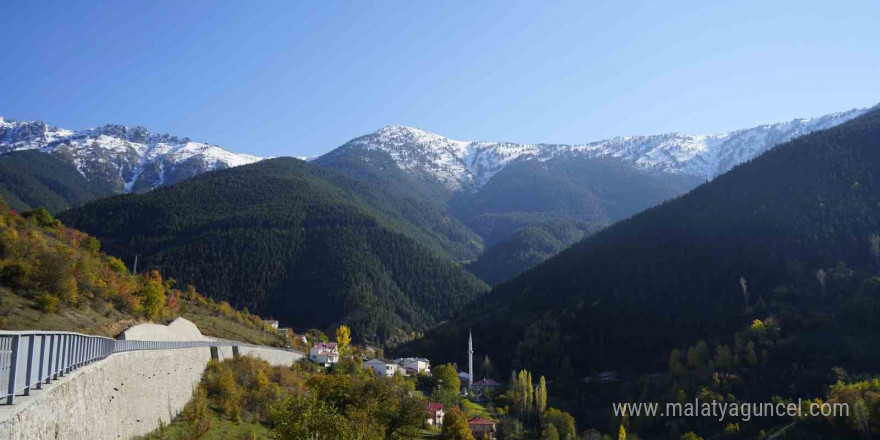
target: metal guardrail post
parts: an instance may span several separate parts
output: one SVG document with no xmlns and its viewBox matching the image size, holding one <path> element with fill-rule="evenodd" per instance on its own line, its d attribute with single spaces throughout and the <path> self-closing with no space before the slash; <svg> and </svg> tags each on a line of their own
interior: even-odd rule
<svg viewBox="0 0 880 440">
<path fill-rule="evenodd" d="M 60 371 L 59 375 L 63 377 L 67 373 L 69 354 L 70 341 L 71 337 L 70 335 L 63 335 L 63 346 L 61 354 L 59 357 L 61 361 Z"/>
<path fill-rule="evenodd" d="M 65 373 L 68 374 L 72 371 L 73 359 L 73 355 L 76 341 L 76 337 L 73 335 L 69 335 L 68 340 L 66 346 L 67 346 L 65 359 L 66 361 L 65 369 Z"/>
<path fill-rule="evenodd" d="M 75 340 L 73 353 L 72 366 L 72 370 L 75 370 L 79 368 L 79 363 L 81 355 L 82 349 L 82 337 L 78 336 L 74 336 Z"/>
<path fill-rule="evenodd" d="M 63 348 L 66 336 L 67 335 L 59 335 L 57 339 L 58 346 L 56 351 L 55 362 L 54 379 L 58 380 L 57 379 L 64 374 L 62 370 L 63 365 L 62 361 L 63 357 Z"/>
<path fill-rule="evenodd" d="M 58 356 L 54 354 L 56 353 L 55 343 L 56 339 L 60 342 L 61 337 L 60 336 L 56 338 L 55 335 L 49 336 L 49 377 L 46 378 L 46 383 L 51 383 L 53 379 L 58 379 Z M 56 363 L 52 364 L 53 359 Z"/>
<path fill-rule="evenodd" d="M 36 336 L 37 335 L 33 334 L 28 337 L 28 344 L 27 359 L 25 379 L 25 384 L 24 395 L 26 396 L 30 395 L 31 387 L 33 383 L 33 371 L 34 349 Z"/>
<path fill-rule="evenodd" d="M 43 334 L 40 340 L 40 354 L 38 368 L 38 374 L 37 376 L 38 380 L 36 388 L 38 389 L 42 389 L 43 381 L 44 358 L 45 356 L 47 335 Z"/>
<path fill-rule="evenodd" d="M 12 338 L 10 360 L 9 381 L 7 390 L 8 394 L 7 399 L 7 404 L 13 404 L 14 402 L 16 383 L 17 372 L 18 356 L 20 336 L 15 334 Z"/>
</svg>

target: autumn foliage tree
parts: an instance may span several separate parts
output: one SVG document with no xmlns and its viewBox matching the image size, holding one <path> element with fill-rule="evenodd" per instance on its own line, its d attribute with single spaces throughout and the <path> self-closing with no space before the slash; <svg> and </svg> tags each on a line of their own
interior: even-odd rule
<svg viewBox="0 0 880 440">
<path fill-rule="evenodd" d="M 442 424 L 441 436 L 443 440 L 474 440 L 474 438 L 467 423 L 466 414 L 457 407 L 453 407 L 445 413 L 443 426 Z"/>
<path fill-rule="evenodd" d="M 351 332 L 349 327 L 345 325 L 340 325 L 337 329 L 335 334 L 337 343 L 340 351 L 345 349 L 350 344 L 351 340 Z"/>
</svg>

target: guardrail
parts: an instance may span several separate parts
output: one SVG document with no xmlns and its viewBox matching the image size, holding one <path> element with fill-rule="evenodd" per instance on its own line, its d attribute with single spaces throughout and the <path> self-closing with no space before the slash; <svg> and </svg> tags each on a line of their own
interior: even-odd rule
<svg viewBox="0 0 880 440">
<path fill-rule="evenodd" d="M 4 398 L 7 404 L 13 404 L 18 393 L 27 397 L 33 389 L 41 389 L 43 385 L 58 379 L 83 366 L 106 358 L 115 353 L 145 350 L 162 350 L 201 347 L 233 347 L 236 352 L 238 347 L 273 348 L 231 341 L 148 341 L 120 340 L 104 337 L 68 332 L 22 331 L 0 331 L 0 403 Z"/>
</svg>

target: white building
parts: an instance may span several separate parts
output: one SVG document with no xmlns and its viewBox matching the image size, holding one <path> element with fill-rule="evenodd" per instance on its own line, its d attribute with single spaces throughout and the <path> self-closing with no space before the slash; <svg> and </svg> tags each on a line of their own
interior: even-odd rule
<svg viewBox="0 0 880 440">
<path fill-rule="evenodd" d="M 373 359 L 364 363 L 363 366 L 364 370 L 372 369 L 374 374 L 378 376 L 390 377 L 395 375 L 398 371 L 399 366 L 395 363 L 391 362 L 387 362 L 383 360 L 377 359 Z"/>
<path fill-rule="evenodd" d="M 339 353 L 337 343 L 333 342 L 323 342 L 315 344 L 310 350 L 309 357 L 310 361 L 327 366 L 339 362 Z"/>
<path fill-rule="evenodd" d="M 404 372 L 408 375 L 414 375 L 422 373 L 430 375 L 430 363 L 428 359 L 422 358 L 399 358 L 392 361 L 405 371 Z"/>
<path fill-rule="evenodd" d="M 443 419 L 445 415 L 444 406 L 445 405 L 441 403 L 429 402 L 426 405 L 427 415 L 427 424 L 431 426 L 441 426 L 443 423 Z"/>
</svg>

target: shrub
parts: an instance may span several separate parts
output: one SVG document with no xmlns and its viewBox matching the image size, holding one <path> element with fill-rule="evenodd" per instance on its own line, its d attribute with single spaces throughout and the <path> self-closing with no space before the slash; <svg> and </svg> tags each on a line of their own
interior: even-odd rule
<svg viewBox="0 0 880 440">
<path fill-rule="evenodd" d="M 54 313 L 58 311 L 58 306 L 61 300 L 56 296 L 48 293 L 44 293 L 39 295 L 35 298 L 38 308 L 42 311 L 49 313 Z"/>
<path fill-rule="evenodd" d="M 55 219 L 47 209 L 43 207 L 37 209 L 26 213 L 26 217 L 33 218 L 35 224 L 42 227 L 51 228 L 56 228 L 61 226 L 61 222 Z"/>
<path fill-rule="evenodd" d="M 95 237 L 89 236 L 84 241 L 82 244 L 82 247 L 93 255 L 97 255 L 100 249 L 100 244 L 99 240 Z"/>
<path fill-rule="evenodd" d="M 26 286 L 31 272 L 31 266 L 26 263 L 18 261 L 6 261 L 0 268 L 0 284 L 14 288 L 22 288 Z"/>
<path fill-rule="evenodd" d="M 209 394 L 214 401 L 222 410 L 225 415 L 233 420 L 237 420 L 241 417 L 242 410 L 240 401 L 241 397 L 241 392 L 238 386 L 234 372 L 228 363 L 210 363 L 209 369 L 206 379 L 206 383 Z"/>
<path fill-rule="evenodd" d="M 128 273 L 127 267 L 126 267 L 124 262 L 116 257 L 109 256 L 106 258 L 106 262 L 110 268 L 119 274 L 123 274 L 123 275 Z"/>
<path fill-rule="evenodd" d="M 211 421 L 208 415 L 208 400 L 206 390 L 202 387 L 198 387 L 191 401 L 184 407 L 183 415 L 186 422 L 185 434 L 185 438 L 190 439 L 199 439 L 211 428 Z"/>
</svg>

